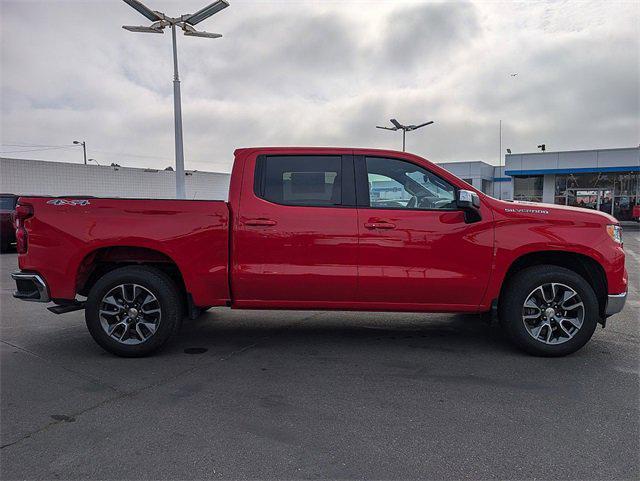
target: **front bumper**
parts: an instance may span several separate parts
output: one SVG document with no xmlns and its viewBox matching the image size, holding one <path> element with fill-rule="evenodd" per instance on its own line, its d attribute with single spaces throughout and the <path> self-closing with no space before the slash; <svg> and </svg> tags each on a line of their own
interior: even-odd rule
<svg viewBox="0 0 640 481">
<path fill-rule="evenodd" d="M 27 301 L 42 302 L 50 302 L 49 292 L 46 283 L 42 277 L 37 273 L 17 271 L 11 274 L 11 277 L 16 281 L 16 290 L 13 295 L 16 298 Z"/>
<path fill-rule="evenodd" d="M 623 310 L 627 296 L 627 292 L 615 295 L 608 295 L 608 298 L 605 312 L 605 316 L 608 317 L 618 313 Z"/>
</svg>

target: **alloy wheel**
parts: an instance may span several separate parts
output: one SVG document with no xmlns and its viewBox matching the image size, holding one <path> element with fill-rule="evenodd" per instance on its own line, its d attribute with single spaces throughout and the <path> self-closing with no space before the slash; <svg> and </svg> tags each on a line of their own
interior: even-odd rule
<svg viewBox="0 0 640 481">
<path fill-rule="evenodd" d="M 585 313 L 584 303 L 577 292 L 569 286 L 559 283 L 546 283 L 534 289 L 527 297 L 523 305 L 522 314 L 522 319 L 527 331 L 534 339 L 545 344 L 555 345 L 567 342 L 575 336 L 583 324 Z"/>
<path fill-rule="evenodd" d="M 140 344 L 146 341 L 156 333 L 161 320 L 161 307 L 157 298 L 149 289 L 137 284 L 128 283 L 118 285 L 106 293 L 100 304 L 99 317 L 101 326 L 108 336 L 120 343 L 130 345 Z"/>
</svg>

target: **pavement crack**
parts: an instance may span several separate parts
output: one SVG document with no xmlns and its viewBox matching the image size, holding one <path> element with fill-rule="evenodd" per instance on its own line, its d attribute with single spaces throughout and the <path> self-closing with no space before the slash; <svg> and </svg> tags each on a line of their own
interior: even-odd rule
<svg viewBox="0 0 640 481">
<path fill-rule="evenodd" d="M 100 386 L 105 387 L 117 393 L 122 393 L 118 389 L 91 376 L 81 372 L 76 371 L 65 366 L 59 363 L 46 358 L 34 352 L 20 346 L 14 344 L 10 342 L 0 339 L 0 342 L 18 350 L 22 352 L 32 356 L 42 361 L 53 365 L 65 371 L 90 381 Z"/>
<path fill-rule="evenodd" d="M 167 378 L 132 391 L 123 392 L 104 384 L 115 391 L 118 395 L 104 400 L 77 412 L 71 413 L 69 417 L 77 418 L 82 415 L 113 402 L 134 397 L 141 393 L 167 384 L 179 378 L 220 361 L 225 361 L 232 357 L 248 350 L 256 346 L 271 336 L 266 336 L 253 343 L 235 351 L 222 358 L 217 358 L 210 362 L 205 362 L 181 371 Z M 49 423 L 39 429 L 31 432 L 12 442 L 0 446 L 0 450 L 13 446 L 19 443 L 60 424 L 64 424 L 67 422 L 61 419 Z M 10 346 L 48 362 L 42 356 L 3 340 L 0 341 Z M 90 377 L 61 366 L 60 367 L 65 370 L 88 378 L 95 382 L 99 382 Z"/>
</svg>

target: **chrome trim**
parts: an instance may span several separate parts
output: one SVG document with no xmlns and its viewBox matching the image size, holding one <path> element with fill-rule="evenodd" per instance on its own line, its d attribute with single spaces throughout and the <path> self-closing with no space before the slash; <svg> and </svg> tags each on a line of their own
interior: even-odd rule
<svg viewBox="0 0 640 481">
<path fill-rule="evenodd" d="M 19 295 L 19 291 L 16 290 L 13 295 L 17 298 L 21 300 L 36 302 L 43 302 L 45 303 L 50 302 L 50 299 L 47 286 L 43 278 L 39 274 L 22 272 L 18 271 L 11 274 L 12 279 L 17 280 L 27 280 L 33 282 L 38 294 L 38 298 L 32 298 L 22 297 Z"/>
<path fill-rule="evenodd" d="M 618 313 L 623 310 L 626 300 L 627 296 L 627 292 L 623 293 L 614 295 L 608 295 L 608 298 L 605 313 L 607 317 Z"/>
</svg>

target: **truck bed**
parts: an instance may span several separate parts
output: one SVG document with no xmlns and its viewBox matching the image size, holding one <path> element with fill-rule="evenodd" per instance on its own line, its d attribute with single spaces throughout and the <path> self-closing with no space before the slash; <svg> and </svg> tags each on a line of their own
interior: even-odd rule
<svg viewBox="0 0 640 481">
<path fill-rule="evenodd" d="M 229 207 L 225 201 L 170 200 L 62 197 L 21 197 L 19 203 L 32 206 L 33 215 L 23 223 L 29 234 L 29 245 L 27 254 L 19 257 L 19 266 L 22 271 L 37 270 L 48 280 L 51 299 L 72 299 L 92 272 L 82 266 L 95 264 L 96 259 L 126 261 L 126 256 L 148 254 L 150 261 L 161 263 L 173 262 L 177 267 L 194 303 L 199 306 L 225 305 L 229 297 L 228 273 L 229 233 Z"/>
</svg>

